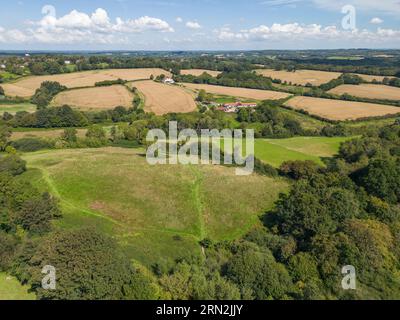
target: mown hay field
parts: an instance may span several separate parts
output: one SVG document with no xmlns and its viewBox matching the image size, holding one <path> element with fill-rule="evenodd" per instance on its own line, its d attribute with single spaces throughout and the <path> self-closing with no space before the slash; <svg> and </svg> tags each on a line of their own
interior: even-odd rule
<svg viewBox="0 0 400 320">
<path fill-rule="evenodd" d="M 183 88 L 179 86 L 163 84 L 152 81 L 139 81 L 130 84 L 130 86 L 138 89 L 145 99 L 145 110 L 149 112 L 153 112 L 158 115 L 161 115 L 169 113 L 185 113 L 195 111 L 197 107 L 192 94 L 188 92 Z"/>
<path fill-rule="evenodd" d="M 181 70 L 181 74 L 184 75 L 188 75 L 199 76 L 203 74 L 204 73 L 206 73 L 214 77 L 216 77 L 223 72 L 210 70 L 202 69 L 188 69 L 186 70 Z"/>
<path fill-rule="evenodd" d="M 355 74 L 360 77 L 364 80 L 368 82 L 373 82 L 374 80 L 380 82 L 382 82 L 384 80 L 385 76 L 368 75 L 362 74 Z M 390 77 L 388 78 L 392 78 L 394 77 Z"/>
<path fill-rule="evenodd" d="M 197 166 L 185 165 L 148 165 L 142 149 L 102 148 L 101 149 L 57 150 L 23 154 L 29 169 L 26 174 L 30 181 L 44 190 L 48 189 L 59 198 L 64 215 L 56 224 L 63 228 L 74 228 L 86 226 L 92 226 L 113 236 L 123 245 L 127 253 L 149 266 L 156 262 L 172 264 L 175 259 L 201 254 L 201 248 L 198 242 L 207 237 L 215 241 L 230 240 L 242 236 L 258 223 L 260 215 L 272 208 L 280 192 L 287 191 L 288 185 L 284 180 L 265 177 L 255 174 L 248 176 L 236 176 L 234 168 L 209 165 Z"/>
<path fill-rule="evenodd" d="M 131 107 L 133 99 L 133 93 L 128 90 L 125 86 L 119 85 L 112 86 L 80 89 L 65 91 L 60 93 L 52 100 L 52 105 L 57 106 L 67 105 L 84 110 L 101 110 L 112 109 L 118 106 Z"/>
<path fill-rule="evenodd" d="M 330 72 L 311 70 L 298 70 L 294 72 L 282 71 L 276 71 L 272 69 L 260 69 L 255 71 L 265 77 L 269 77 L 273 79 L 279 79 L 288 83 L 296 84 L 305 86 L 307 84 L 311 84 L 315 86 L 318 86 L 322 84 L 328 83 L 328 82 L 341 76 L 341 73 L 334 72 Z"/>
<path fill-rule="evenodd" d="M 313 115 L 315 115 L 325 119 L 341 121 L 348 120 L 355 120 L 363 118 L 400 114 L 400 107 L 389 106 L 385 105 L 368 103 L 355 102 L 307 97 L 303 97 L 297 96 L 286 102 L 286 106 L 290 107 L 297 110 L 303 110 Z"/>
<path fill-rule="evenodd" d="M 389 86 L 384 85 L 366 84 L 362 84 L 358 85 L 342 85 L 335 88 L 329 91 L 329 93 L 340 95 L 347 94 L 358 97 L 374 99 L 400 100 L 400 88 Z"/>
<path fill-rule="evenodd" d="M 229 87 L 212 85 L 200 84 L 184 83 L 183 85 L 188 88 L 192 90 L 198 91 L 202 89 L 209 93 L 230 96 L 238 97 L 256 100 L 275 100 L 287 98 L 291 95 L 286 93 L 265 90 L 249 89 L 245 88 Z"/>
<path fill-rule="evenodd" d="M 129 81 L 134 81 L 138 80 L 149 79 L 152 74 L 155 77 L 162 74 L 169 76 L 172 76 L 169 72 L 162 69 L 154 68 L 142 68 L 140 69 L 120 69 L 98 70 L 72 73 L 46 76 L 32 76 L 25 78 L 23 78 L 15 82 L 2 85 L 7 96 L 11 96 L 30 97 L 35 93 L 36 89 L 40 87 L 41 83 L 45 81 L 56 81 L 69 88 L 89 87 L 94 86 L 96 82 L 100 82 L 108 80 L 114 80 L 121 79 Z"/>
</svg>

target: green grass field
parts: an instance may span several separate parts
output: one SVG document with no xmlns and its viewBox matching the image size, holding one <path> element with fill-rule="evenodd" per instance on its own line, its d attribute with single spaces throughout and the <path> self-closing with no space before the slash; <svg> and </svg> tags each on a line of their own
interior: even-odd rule
<svg viewBox="0 0 400 320">
<path fill-rule="evenodd" d="M 283 162 L 293 160 L 311 160 L 321 165 L 324 165 L 323 158 L 331 157 L 337 154 L 341 143 L 353 138 L 350 137 L 335 137 L 331 138 L 327 137 L 294 137 L 296 138 L 282 139 L 256 139 L 254 147 L 255 157 L 275 167 L 279 167 Z M 245 154 L 246 148 L 245 142 L 243 145 L 243 154 Z M 221 140 L 221 148 L 224 148 L 223 140 Z"/>
<path fill-rule="evenodd" d="M 0 300 L 35 300 L 35 295 L 32 293 L 28 293 L 28 286 L 22 286 L 18 281 L 18 280 L 4 273 L 0 273 Z"/>
<path fill-rule="evenodd" d="M 279 167 L 283 162 L 291 160 L 311 160 L 323 166 L 323 158 L 334 156 L 338 151 L 341 143 L 352 138 L 333 137 L 335 138 L 321 137 L 294 137 L 296 138 L 282 139 L 257 139 L 255 142 L 255 156 L 259 159 L 275 167 Z"/>
<path fill-rule="evenodd" d="M 3 113 L 7 112 L 11 114 L 14 114 L 18 112 L 23 111 L 29 112 L 31 113 L 36 111 L 36 105 L 35 105 L 28 103 L 23 103 L 19 104 L 0 104 L 0 115 L 5 114 Z"/>
<path fill-rule="evenodd" d="M 219 166 L 191 166 L 169 165 L 149 166 L 140 149 L 103 148 L 99 149 L 65 150 L 32 153 L 23 155 L 30 169 L 24 176 L 43 190 L 48 189 L 61 200 L 64 217 L 56 225 L 63 228 L 75 228 L 85 226 L 92 226 L 114 236 L 123 246 L 130 257 L 137 259 L 148 266 L 156 262 L 169 265 L 176 259 L 193 255 L 201 256 L 201 249 L 198 242 L 206 237 L 217 241 L 234 239 L 244 234 L 253 226 L 259 222 L 259 216 L 272 207 L 280 192 L 287 191 L 288 185 L 284 180 L 267 178 L 256 175 L 246 176 L 235 176 L 235 169 Z"/>
</svg>

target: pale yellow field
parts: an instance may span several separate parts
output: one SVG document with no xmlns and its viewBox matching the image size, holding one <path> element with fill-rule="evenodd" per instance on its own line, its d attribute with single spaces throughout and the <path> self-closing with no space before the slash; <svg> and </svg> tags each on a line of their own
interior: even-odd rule
<svg viewBox="0 0 400 320">
<path fill-rule="evenodd" d="M 366 81 L 371 82 L 374 80 L 379 81 L 377 82 L 382 82 L 385 77 L 383 76 L 368 75 L 362 74 L 355 74 L 357 75 L 362 78 L 362 79 Z M 392 77 L 387 77 L 390 78 L 394 78 Z"/>
<path fill-rule="evenodd" d="M 305 110 L 311 114 L 316 115 L 329 120 L 354 120 L 362 118 L 391 115 L 400 113 L 400 107 L 396 107 L 376 104 L 356 102 L 350 102 L 338 100 L 323 99 L 317 98 L 296 96 L 285 103 L 289 107 L 299 110 Z"/>
<path fill-rule="evenodd" d="M 137 88 L 145 97 L 145 105 L 146 111 L 153 112 L 158 115 L 170 113 L 185 113 L 195 111 L 197 106 L 192 95 L 179 86 L 168 85 L 159 83 L 152 81 L 139 81 L 131 84 L 132 86 Z"/>
<path fill-rule="evenodd" d="M 62 92 L 55 97 L 52 102 L 52 105 L 57 106 L 68 105 L 72 107 L 76 107 L 83 110 L 113 109 L 118 106 L 132 107 L 133 95 L 125 86 L 119 85 L 114 86 L 79 89 Z"/>
<path fill-rule="evenodd" d="M 335 88 L 329 91 L 329 93 L 341 95 L 346 93 L 357 97 L 377 99 L 400 100 L 400 88 L 382 85 L 366 84 L 359 85 L 342 85 Z"/>
<path fill-rule="evenodd" d="M 203 89 L 208 93 L 224 95 L 245 98 L 257 100 L 276 100 L 286 98 L 291 95 L 285 93 L 265 90 L 249 89 L 245 88 L 229 87 L 212 85 L 198 84 L 185 83 L 184 86 L 190 89 L 195 90 L 199 90 Z"/>
<path fill-rule="evenodd" d="M 303 86 L 309 83 L 315 86 L 318 86 L 322 84 L 328 83 L 328 82 L 341 76 L 341 73 L 310 70 L 298 70 L 295 72 L 281 71 L 277 71 L 270 69 L 260 69 L 255 72 L 266 77 L 270 77 L 273 79 L 279 79 L 283 81 L 287 81 L 287 83 L 291 82 L 292 84 L 303 85 Z"/>
<path fill-rule="evenodd" d="M 199 76 L 203 74 L 205 72 L 210 75 L 214 77 L 216 77 L 223 72 L 209 70 L 201 69 L 189 69 L 187 70 L 181 70 L 181 74 L 184 75 L 188 75 Z"/>
<path fill-rule="evenodd" d="M 35 93 L 36 89 L 40 87 L 41 83 L 45 81 L 56 81 L 69 88 L 74 88 L 94 86 L 96 82 L 121 79 L 130 81 L 146 79 L 149 79 L 151 75 L 157 76 L 163 74 L 171 76 L 169 72 L 162 69 L 154 68 L 143 68 L 141 69 L 120 69 L 98 70 L 65 74 L 44 76 L 33 76 L 22 79 L 16 82 L 2 85 L 7 96 L 11 96 L 30 97 Z"/>
</svg>

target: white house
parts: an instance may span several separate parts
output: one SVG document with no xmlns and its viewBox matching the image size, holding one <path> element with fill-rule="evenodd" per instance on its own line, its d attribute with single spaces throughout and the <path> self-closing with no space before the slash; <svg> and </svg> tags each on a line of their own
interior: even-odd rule
<svg viewBox="0 0 400 320">
<path fill-rule="evenodd" d="M 65 65 L 69 65 L 72 63 L 70 62 L 72 61 L 66 60 L 64 61 Z"/>
<path fill-rule="evenodd" d="M 2 64 L 0 66 L 1 69 L 6 69 L 6 65 Z"/>
</svg>

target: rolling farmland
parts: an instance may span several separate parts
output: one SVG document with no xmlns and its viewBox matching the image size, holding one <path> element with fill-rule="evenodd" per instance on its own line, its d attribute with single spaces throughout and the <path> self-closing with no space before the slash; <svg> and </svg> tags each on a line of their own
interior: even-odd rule
<svg viewBox="0 0 400 320">
<path fill-rule="evenodd" d="M 329 93 L 340 95 L 347 94 L 358 97 L 374 99 L 400 100 L 400 88 L 390 86 L 370 84 L 361 84 L 359 85 L 342 85 L 335 88 L 329 91 Z"/>
<path fill-rule="evenodd" d="M 343 121 L 344 120 L 354 120 L 362 118 L 392 115 L 400 113 L 400 107 L 389 106 L 377 104 L 357 102 L 351 102 L 339 100 L 322 99 L 320 98 L 302 97 L 298 96 L 293 98 L 286 102 L 286 106 L 298 110 L 303 110 L 320 117 L 331 120 Z"/>
<path fill-rule="evenodd" d="M 44 76 L 33 76 L 22 79 L 16 82 L 2 85 L 5 91 L 6 95 L 11 96 L 30 97 L 35 93 L 36 89 L 40 87 L 41 83 L 45 81 L 55 81 L 69 88 L 89 87 L 94 86 L 96 82 L 121 79 L 131 81 L 138 80 L 149 79 L 151 75 L 156 76 L 163 74 L 170 76 L 170 73 L 162 69 L 154 68 L 145 68 L 141 69 L 114 69 L 89 71 L 65 74 Z"/>
<path fill-rule="evenodd" d="M 191 112 L 196 110 L 196 104 L 192 95 L 183 88 L 176 86 L 169 85 L 158 83 L 151 81 L 139 81 L 131 84 L 132 87 L 136 87 L 143 95 L 145 98 L 145 109 L 158 115 L 170 113 L 182 113 Z"/>
<path fill-rule="evenodd" d="M 279 79 L 288 83 L 290 83 L 304 86 L 309 83 L 315 86 L 319 86 L 320 85 L 328 82 L 341 76 L 341 73 L 310 70 L 298 70 L 295 72 L 281 71 L 277 71 L 270 69 L 260 69 L 255 72 L 266 77 L 270 77 L 273 79 Z"/>
<path fill-rule="evenodd" d="M 90 88 L 71 90 L 62 92 L 55 97 L 52 104 L 56 106 L 68 105 L 72 107 L 76 107 L 83 110 L 91 110 L 112 109 L 118 106 L 128 107 L 132 106 L 133 95 L 125 86 L 119 85 L 113 85 L 115 86 Z"/>
<path fill-rule="evenodd" d="M 209 93 L 230 96 L 238 97 L 257 100 L 275 100 L 282 99 L 286 98 L 290 96 L 290 94 L 279 92 L 264 90 L 250 89 L 244 88 L 230 87 L 210 85 L 185 83 L 184 86 L 190 89 L 195 90 L 200 90 L 202 89 Z"/>
</svg>

